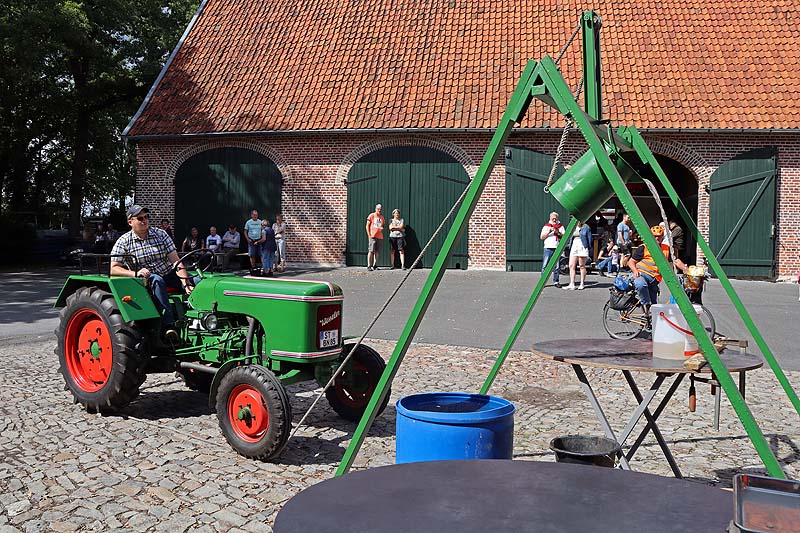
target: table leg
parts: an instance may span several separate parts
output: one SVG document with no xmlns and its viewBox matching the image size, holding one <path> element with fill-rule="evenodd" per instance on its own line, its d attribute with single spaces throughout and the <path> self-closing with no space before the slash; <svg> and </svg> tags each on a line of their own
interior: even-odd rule
<svg viewBox="0 0 800 533">
<path fill-rule="evenodd" d="M 629 424 L 622 436 L 622 442 L 626 440 L 642 416 L 636 414 L 640 410 L 647 420 L 647 424 L 626 456 L 628 460 L 632 458 L 648 431 L 652 430 L 655 437 L 676 478 L 681 479 L 683 478 L 678 466 L 666 443 L 656 423 L 657 419 L 682 381 L 684 374 L 678 374 L 654 413 L 651 413 L 648 407 L 659 387 L 667 375 L 659 374 L 647 395 L 643 397 L 630 372 L 622 371 L 634 396 L 640 403 L 640 407 L 635 414 L 631 421 L 633 425 Z"/>
<path fill-rule="evenodd" d="M 572 367 L 581 385 L 582 390 L 595 412 L 597 418 L 606 436 L 621 445 L 623 444 L 618 440 L 605 415 L 603 410 L 598 401 L 588 380 L 580 365 L 573 364 Z M 625 470 L 630 470 L 630 466 L 624 452 L 620 456 L 620 467 Z"/>
<path fill-rule="evenodd" d="M 746 372 L 744 371 L 740 371 L 739 374 L 739 390 L 742 397 L 742 399 L 746 399 L 745 393 L 746 389 Z"/>
</svg>

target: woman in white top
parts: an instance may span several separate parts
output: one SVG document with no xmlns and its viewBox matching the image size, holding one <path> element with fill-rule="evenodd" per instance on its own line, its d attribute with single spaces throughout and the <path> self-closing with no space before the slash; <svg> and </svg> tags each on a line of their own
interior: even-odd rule
<svg viewBox="0 0 800 533">
<path fill-rule="evenodd" d="M 393 216 L 389 223 L 390 236 L 390 263 L 393 270 L 395 267 L 395 251 L 399 252 L 402 269 L 406 270 L 405 261 L 405 255 L 404 251 L 406 243 L 405 242 L 405 230 L 404 219 L 400 218 L 400 213 L 399 209 L 393 209 Z"/>
<path fill-rule="evenodd" d="M 583 291 L 586 274 L 586 264 L 589 254 L 589 249 L 592 243 L 591 231 L 589 227 L 581 222 L 579 222 L 572 236 L 570 251 L 569 267 L 570 273 L 570 284 L 566 287 L 562 287 L 566 290 L 575 290 L 576 265 L 580 265 L 581 274 L 580 281 L 580 285 L 576 288 Z"/>
<path fill-rule="evenodd" d="M 275 236 L 277 247 L 275 262 L 277 265 L 277 269 L 281 272 L 285 271 L 286 243 L 287 225 L 283 220 L 282 214 L 277 214 L 276 221 L 272 226 Z"/>
</svg>

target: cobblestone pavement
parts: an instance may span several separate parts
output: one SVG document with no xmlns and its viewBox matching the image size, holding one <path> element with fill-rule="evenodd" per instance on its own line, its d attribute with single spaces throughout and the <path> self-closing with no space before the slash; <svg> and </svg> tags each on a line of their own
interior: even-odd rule
<svg viewBox="0 0 800 533">
<path fill-rule="evenodd" d="M 276 464 L 245 460 L 227 446 L 203 394 L 188 391 L 171 375 L 149 376 L 138 399 L 120 416 L 89 415 L 71 402 L 59 375 L 51 341 L 3 345 L 0 352 L 0 531 L 270 531 L 275 515 L 292 495 L 333 475 L 355 426 L 339 419 L 323 400 Z M 491 392 L 514 401 L 518 408 L 515 419 L 515 459 L 553 461 L 547 442 L 555 436 L 573 433 L 602 434 L 569 366 L 534 359 L 525 353 L 511 353 Z M 685 475 L 698 482 L 729 486 L 731 476 L 742 469 L 757 470 L 761 463 L 728 403 L 723 400 L 721 430 L 712 428 L 713 401 L 706 386 L 698 387 L 698 410 L 691 414 L 686 407 L 688 385 L 683 384 L 664 413 L 659 424 Z M 394 462 L 394 401 L 400 396 L 421 391 L 477 391 L 489 370 L 496 352 L 451 346 L 417 345 L 411 347 L 394 384 L 390 405 L 377 420 L 356 461 L 355 469 L 386 465 Z M 763 369 L 748 374 L 748 403 L 790 477 L 800 478 L 800 422 L 769 370 Z M 616 430 L 621 430 L 633 405 L 619 372 L 586 370 L 599 396 Z M 651 437 L 631 463 L 635 470 L 670 476 L 670 470 Z M 289 388 L 296 423 L 313 400 L 314 387 L 301 384 Z M 374 340 L 369 343 L 388 358 L 394 343 Z"/>
</svg>

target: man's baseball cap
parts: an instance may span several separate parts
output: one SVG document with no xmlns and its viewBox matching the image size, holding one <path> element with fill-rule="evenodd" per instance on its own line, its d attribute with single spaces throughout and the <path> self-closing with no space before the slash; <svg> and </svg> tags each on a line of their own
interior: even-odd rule
<svg viewBox="0 0 800 533">
<path fill-rule="evenodd" d="M 137 204 L 130 207 L 127 212 L 127 219 L 129 220 L 133 217 L 137 216 L 142 212 L 149 213 L 149 209 L 148 209 Z"/>
</svg>

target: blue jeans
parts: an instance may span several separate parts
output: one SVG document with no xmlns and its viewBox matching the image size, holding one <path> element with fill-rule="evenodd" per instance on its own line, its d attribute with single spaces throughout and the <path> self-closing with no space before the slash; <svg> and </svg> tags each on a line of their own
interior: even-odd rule
<svg viewBox="0 0 800 533">
<path fill-rule="evenodd" d="M 262 267 L 265 272 L 274 269 L 274 259 L 275 259 L 273 251 L 269 251 L 265 248 L 262 248 L 261 258 L 262 260 Z"/>
<path fill-rule="evenodd" d="M 162 276 L 151 272 L 149 279 L 149 286 L 157 305 L 163 312 L 162 324 L 165 328 L 173 325 L 175 321 L 175 317 L 168 298 L 167 287 L 176 288 L 183 293 L 183 287 L 179 278 L 175 272 L 173 270 L 164 276 Z"/>
<path fill-rule="evenodd" d="M 544 271 L 547 265 L 550 260 L 554 255 L 555 249 L 549 248 L 544 248 L 543 251 L 542 267 L 542 271 Z M 553 271 L 553 279 L 554 283 L 559 283 L 559 272 L 558 265 L 557 263 Z"/>
<path fill-rule="evenodd" d="M 608 273 L 617 272 L 619 269 L 618 265 L 612 264 L 612 260 L 610 257 L 602 260 L 598 263 L 596 267 L 598 271 L 607 271 Z"/>
<path fill-rule="evenodd" d="M 248 244 L 248 255 L 251 257 L 255 257 L 261 254 L 261 245 L 260 243 L 258 244 Z"/>
<path fill-rule="evenodd" d="M 659 291 L 659 282 L 651 276 L 640 271 L 639 276 L 633 280 L 637 295 L 642 304 L 649 305 L 657 303 L 657 299 Z"/>
</svg>

